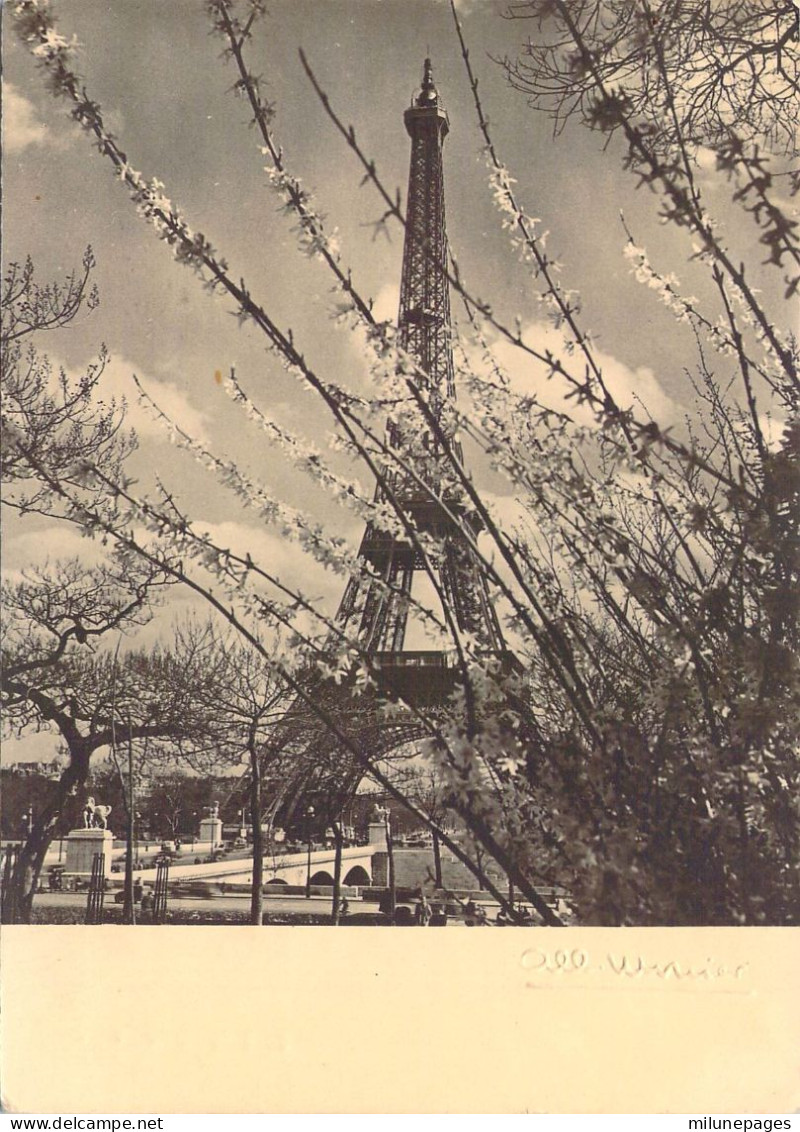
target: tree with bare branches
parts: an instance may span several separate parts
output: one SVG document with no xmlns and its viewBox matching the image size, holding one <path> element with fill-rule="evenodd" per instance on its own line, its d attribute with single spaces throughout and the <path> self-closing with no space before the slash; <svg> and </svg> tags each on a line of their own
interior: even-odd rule
<svg viewBox="0 0 800 1132">
<path fill-rule="evenodd" d="M 198 736 L 186 735 L 177 743 L 177 752 L 195 770 L 217 770 L 221 767 L 243 768 L 242 777 L 248 781 L 253 861 L 250 923 L 261 926 L 263 918 L 263 860 L 268 844 L 263 831 L 265 816 L 270 829 L 296 767 L 291 763 L 301 755 L 272 740 L 279 726 L 284 737 L 288 734 L 287 715 L 289 704 L 286 688 L 257 651 L 231 634 L 221 634 L 212 622 L 183 624 L 176 629 L 176 648 L 203 657 L 208 681 L 204 697 L 207 704 L 205 732 Z"/>
<path fill-rule="evenodd" d="M 23 265 L 12 263 L 4 275 L 0 300 L 0 359 L 2 451 L 3 504 L 25 514 L 46 511 L 51 498 L 41 478 L 36 474 L 32 461 L 41 460 L 57 478 L 76 487 L 85 487 L 83 464 L 89 460 L 99 461 L 117 476 L 136 442 L 131 432 L 124 429 L 122 407 L 113 402 L 99 405 L 98 390 L 109 358 L 105 345 L 80 379 L 70 380 L 62 367 L 56 375 L 47 356 L 41 352 L 38 342 L 42 335 L 68 327 L 81 311 L 92 312 L 99 306 L 99 294 L 91 279 L 95 263 L 91 249 L 86 250 L 80 272 L 74 270 L 63 282 L 39 283 L 30 257 Z"/>
<path fill-rule="evenodd" d="M 712 145 L 735 133 L 745 142 L 771 143 L 792 153 L 797 143 L 797 108 L 799 12 L 792 0 L 773 0 L 755 5 L 739 0 L 717 0 L 713 3 L 688 3 L 682 0 L 566 0 L 524 0 L 510 4 L 505 15 L 531 29 L 518 58 L 503 62 L 512 85 L 529 96 L 532 105 L 551 114 L 558 132 L 574 117 L 594 127 L 599 111 L 597 99 L 599 81 L 626 102 L 625 117 L 646 120 L 654 143 L 665 150 L 682 145 Z M 663 106 L 674 106 L 674 114 L 661 114 Z"/>
<path fill-rule="evenodd" d="M 5 628 L 0 682 L 5 730 L 16 737 L 41 729 L 56 732 L 67 754 L 67 763 L 40 806 L 20 852 L 9 893 L 5 893 L 4 906 L 12 922 L 28 922 L 41 868 L 57 823 L 69 799 L 84 787 L 94 753 L 114 745 L 118 732 L 135 739 L 177 736 L 187 727 L 189 684 L 172 660 L 165 656 L 133 651 L 118 659 L 101 646 L 110 639 L 147 621 L 153 590 L 163 582 L 163 577 L 141 565 L 136 573 L 110 565 L 91 568 L 73 560 L 27 572 L 21 581 L 2 585 Z"/>
</svg>

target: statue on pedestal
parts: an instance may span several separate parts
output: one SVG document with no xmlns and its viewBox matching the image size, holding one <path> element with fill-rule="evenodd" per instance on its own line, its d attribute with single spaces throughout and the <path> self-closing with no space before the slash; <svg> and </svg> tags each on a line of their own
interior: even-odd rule
<svg viewBox="0 0 800 1132">
<path fill-rule="evenodd" d="M 93 796 L 88 796 L 83 812 L 84 829 L 107 829 L 107 818 L 111 811 L 112 807 L 107 805 L 102 805 L 96 804 Z"/>
</svg>

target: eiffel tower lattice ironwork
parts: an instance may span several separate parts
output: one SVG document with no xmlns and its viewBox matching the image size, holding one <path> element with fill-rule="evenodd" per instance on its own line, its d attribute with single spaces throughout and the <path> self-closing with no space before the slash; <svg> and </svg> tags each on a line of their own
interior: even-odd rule
<svg viewBox="0 0 800 1132">
<path fill-rule="evenodd" d="M 406 226 L 398 323 L 399 346 L 415 361 L 426 388 L 428 409 L 438 425 L 442 423 L 445 408 L 456 399 L 447 259 L 443 165 L 443 144 L 449 130 L 448 116 L 434 82 L 430 58 L 425 60 L 422 86 L 403 116 L 411 141 Z M 418 702 L 432 702 L 452 688 L 446 674 L 446 654 L 433 650 L 405 651 L 408 605 L 414 577 L 423 567 L 422 558 L 409 539 L 388 535 L 370 522 L 361 541 L 359 555 L 383 584 L 361 577 L 350 580 L 337 615 L 343 627 L 351 627 L 358 616 L 357 634 L 362 648 L 372 656 L 385 677 L 385 686 Z M 445 488 L 436 468 L 445 460 L 435 433 L 422 429 L 422 445 L 430 452 L 425 487 L 397 472 L 390 481 L 393 494 L 418 532 L 435 536 L 444 549 L 438 580 L 441 592 L 461 631 L 471 634 L 486 653 L 505 653 L 503 637 L 483 572 L 462 525 L 476 538 L 479 529 L 466 513 L 459 493 Z M 389 442 L 400 447 L 403 439 L 396 426 L 389 425 Z M 454 439 L 449 446 L 458 460 L 463 460 L 460 445 Z M 379 485 L 375 498 L 381 502 L 386 495 Z"/>
<path fill-rule="evenodd" d="M 398 344 L 417 364 L 417 381 L 425 384 L 429 411 L 439 425 L 456 396 L 447 259 L 443 165 L 443 144 L 449 130 L 449 120 L 433 78 L 430 58 L 425 60 L 422 85 L 403 116 L 412 143 L 398 325 Z M 422 713 L 436 710 L 454 690 L 459 674 L 441 649 L 406 649 L 410 597 L 415 574 L 424 569 L 423 558 L 412 539 L 390 534 L 370 521 L 358 551 L 364 569 L 348 583 L 337 614 L 338 627 L 357 641 L 377 671 L 380 691 L 414 705 Z M 418 533 L 432 535 L 443 550 L 437 570 L 440 593 L 461 631 L 470 634 L 481 652 L 510 660 L 481 565 L 470 544 L 478 535 L 481 527 L 466 509 L 462 496 L 445 473 L 450 457 L 444 455 L 434 429 L 425 427 L 421 416 L 415 445 L 426 450 L 425 471 L 415 478 L 398 471 L 389 473 L 387 487 Z M 323 802 L 331 819 L 364 774 L 351 752 L 337 751 L 334 739 L 322 736 L 313 741 L 302 761 L 307 771 L 283 784 L 289 814 L 298 810 L 302 798 Z M 348 733 L 375 759 L 422 736 L 419 718 L 383 720 L 367 696 L 351 697 L 346 688 L 319 688 L 319 694 L 349 719 Z M 403 445 L 402 426 L 388 424 L 388 443 L 399 450 Z M 452 439 L 449 452 L 462 462 L 461 446 Z M 387 491 L 378 484 L 375 501 L 385 502 Z M 296 703 L 291 712 L 297 719 L 308 713 Z"/>
</svg>

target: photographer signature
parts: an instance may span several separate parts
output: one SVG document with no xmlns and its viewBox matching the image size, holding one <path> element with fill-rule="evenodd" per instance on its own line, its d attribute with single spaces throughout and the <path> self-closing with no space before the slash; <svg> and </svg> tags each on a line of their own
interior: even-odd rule
<svg viewBox="0 0 800 1132">
<path fill-rule="evenodd" d="M 654 985 L 695 984 L 711 984 L 735 986 L 745 980 L 749 962 L 731 963 L 709 956 L 692 962 L 677 959 L 653 960 L 640 953 L 631 954 L 610 950 L 594 958 L 584 948 L 561 948 L 550 951 L 538 948 L 528 948 L 522 954 L 520 962 L 524 970 L 532 975 L 547 976 L 612 975 L 627 983 L 650 982 Z M 544 983 L 529 981 L 526 985 L 531 989 L 541 989 Z M 582 980 L 571 978 L 570 982 L 582 984 Z"/>
</svg>

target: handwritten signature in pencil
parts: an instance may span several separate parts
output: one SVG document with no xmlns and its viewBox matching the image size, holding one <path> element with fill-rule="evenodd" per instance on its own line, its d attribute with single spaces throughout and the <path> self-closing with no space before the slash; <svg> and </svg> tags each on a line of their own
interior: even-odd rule
<svg viewBox="0 0 800 1132">
<path fill-rule="evenodd" d="M 709 956 L 697 960 L 687 961 L 675 959 L 653 960 L 642 954 L 630 954 L 608 950 L 595 958 L 584 948 L 561 948 L 551 951 L 538 948 L 528 948 L 522 953 L 521 964 L 524 970 L 532 974 L 551 976 L 565 976 L 609 974 L 625 980 L 659 980 L 664 983 L 739 983 L 745 978 L 749 962 L 731 963 Z M 528 982 L 533 989 L 542 984 Z"/>
</svg>

